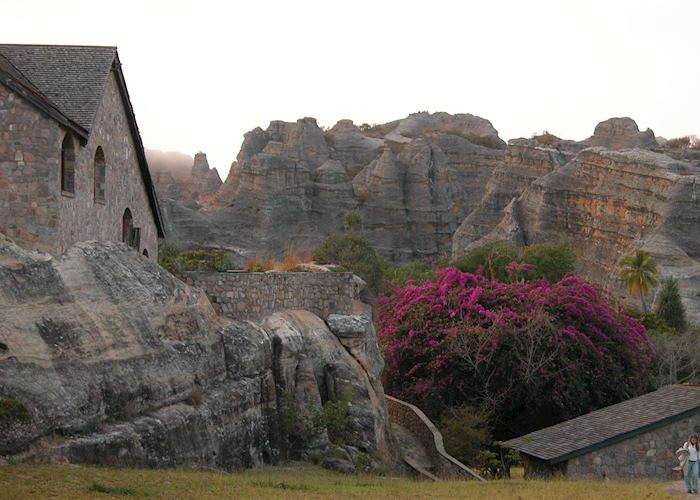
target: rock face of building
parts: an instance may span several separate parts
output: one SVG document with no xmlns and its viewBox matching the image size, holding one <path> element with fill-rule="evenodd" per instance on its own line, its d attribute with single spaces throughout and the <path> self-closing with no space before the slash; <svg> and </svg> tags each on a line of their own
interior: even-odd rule
<svg viewBox="0 0 700 500">
<path fill-rule="evenodd" d="M 352 445 L 393 465 L 398 455 L 389 427 L 380 376 L 383 365 L 377 346 L 369 308 L 356 297 L 338 297 L 338 301 L 355 301 L 354 310 L 321 318 L 308 311 L 278 311 L 253 321 L 234 321 L 217 315 L 203 292 L 188 286 L 119 242 L 81 242 L 59 257 L 27 251 L 0 236 L 0 401 L 17 400 L 27 411 L 26 418 L 0 418 L 0 454 L 12 456 L 14 460 L 66 460 L 70 462 L 128 466 L 210 466 L 230 469 L 275 462 L 285 448 L 285 412 L 300 412 L 296 417 L 315 414 L 325 402 L 340 399 L 347 389 L 351 390 Z M 325 430 L 310 445 L 321 448 L 329 443 Z M 300 295 L 314 290 L 296 290 Z M 292 451 L 302 454 L 303 446 Z"/>
<path fill-rule="evenodd" d="M 163 234 L 158 205 L 115 48 L 104 47 L 21 46 L 0 45 L 0 230 L 25 247 L 58 255 L 78 241 L 95 240 L 127 241 L 140 253 L 157 257 L 157 238 Z"/>
</svg>

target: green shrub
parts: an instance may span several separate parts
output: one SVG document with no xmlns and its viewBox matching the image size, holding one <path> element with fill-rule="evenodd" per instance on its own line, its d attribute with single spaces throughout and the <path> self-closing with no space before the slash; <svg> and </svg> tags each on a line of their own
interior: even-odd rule
<svg viewBox="0 0 700 500">
<path fill-rule="evenodd" d="M 332 235 L 325 239 L 323 243 L 316 248 L 313 253 L 313 259 L 320 264 L 336 264 L 356 274 L 367 282 L 369 290 L 376 293 L 381 285 L 385 261 L 376 251 L 364 236 L 353 232 L 347 232 Z"/>
<path fill-rule="evenodd" d="M 362 218 L 360 214 L 356 211 L 350 211 L 345 213 L 343 217 L 344 226 L 346 230 L 351 231 L 361 226 L 362 222 Z"/>
<path fill-rule="evenodd" d="M 476 465 L 480 451 L 490 443 L 491 438 L 486 415 L 469 407 L 460 407 L 447 410 L 440 421 L 440 430 L 442 434 L 446 451 L 462 463 L 469 465 Z"/>
<path fill-rule="evenodd" d="M 507 265 L 517 259 L 518 253 L 516 248 L 502 241 L 492 241 L 466 251 L 463 255 L 454 259 L 452 265 L 462 271 L 477 274 L 482 274 L 490 279 L 505 282 L 509 280 Z"/>
<path fill-rule="evenodd" d="M 523 247 L 514 247 L 503 241 L 492 241 L 466 251 L 464 254 L 454 259 L 451 264 L 464 272 L 479 274 L 501 282 L 510 282 L 517 278 L 521 278 L 525 280 L 546 279 L 553 283 L 558 282 L 567 275 L 572 275 L 575 270 L 576 256 L 572 246 L 567 242 L 552 244 L 543 243 L 530 245 Z"/>
<path fill-rule="evenodd" d="M 403 286 L 410 282 L 414 284 L 419 284 L 435 278 L 434 267 L 425 262 L 417 261 L 412 261 L 402 265 L 397 265 L 387 264 L 383 270 L 383 277 L 384 283 L 383 290 L 387 290 L 394 286 Z"/>
<path fill-rule="evenodd" d="M 198 250 L 181 251 L 178 247 L 170 243 L 164 243 L 159 248 L 159 253 L 158 260 L 160 265 L 172 273 L 176 273 L 190 271 L 222 271 L 230 269 L 234 267 L 229 258 L 224 251 L 218 249 Z"/>
<path fill-rule="evenodd" d="M 31 420 L 31 415 L 25 406 L 19 401 L 11 398 L 9 399 L 0 399 L 0 424 L 7 424 L 15 422 L 27 422 Z"/>
<path fill-rule="evenodd" d="M 664 281 L 658 296 L 655 311 L 656 317 L 681 334 L 686 331 L 688 327 L 686 316 L 686 311 L 681 299 L 678 280 L 674 278 L 669 278 Z"/>
<path fill-rule="evenodd" d="M 535 267 L 526 273 L 526 279 L 535 279 L 544 278 L 553 283 L 559 281 L 566 276 L 574 274 L 576 261 L 576 255 L 572 246 L 566 242 L 562 242 L 558 244 L 535 244 L 527 246 L 522 249 L 522 263 L 533 265 Z"/>
<path fill-rule="evenodd" d="M 350 443 L 352 436 L 352 419 L 349 412 L 350 403 L 352 398 L 352 390 L 349 386 L 344 389 L 341 399 L 334 401 L 327 401 L 322 408 L 311 411 L 301 408 L 295 399 L 293 394 L 281 386 L 277 386 L 278 402 L 279 429 L 283 454 L 288 458 L 300 455 L 301 451 L 314 444 L 326 429 L 330 443 L 341 446 Z"/>
<path fill-rule="evenodd" d="M 327 430 L 329 439 L 333 444 L 340 445 L 344 445 L 349 443 L 352 436 L 351 431 L 352 419 L 349 412 L 349 408 L 352 397 L 352 387 L 346 386 L 343 392 L 341 399 L 337 401 L 329 401 L 324 404 L 323 409 L 323 424 Z"/>
</svg>

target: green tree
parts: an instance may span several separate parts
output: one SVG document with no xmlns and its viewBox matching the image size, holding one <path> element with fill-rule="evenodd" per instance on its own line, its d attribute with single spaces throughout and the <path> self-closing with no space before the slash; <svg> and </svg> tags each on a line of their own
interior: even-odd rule
<svg viewBox="0 0 700 500">
<path fill-rule="evenodd" d="M 448 409 L 440 420 L 440 431 L 443 437 L 445 449 L 451 455 L 461 462 L 468 465 L 476 465 L 480 451 L 491 443 L 491 439 L 487 415 L 466 406 Z"/>
<path fill-rule="evenodd" d="M 321 264 L 338 264 L 347 270 L 355 273 L 367 282 L 369 291 L 376 293 L 381 285 L 383 276 L 383 270 L 386 265 L 385 261 L 376 251 L 363 235 L 352 232 L 334 234 L 325 239 L 313 252 L 313 260 Z"/>
<path fill-rule="evenodd" d="M 657 272 L 657 264 L 655 260 L 648 251 L 641 249 L 637 249 L 634 254 L 622 257 L 619 261 L 620 275 L 628 291 L 639 296 L 644 314 L 647 312 L 647 306 L 644 298 L 647 296 L 651 289 L 658 285 L 658 281 L 656 277 Z"/>
<path fill-rule="evenodd" d="M 345 229 L 349 231 L 353 231 L 356 228 L 361 226 L 362 220 L 361 216 L 358 212 L 354 211 L 349 211 L 344 214 L 343 218 Z"/>
<path fill-rule="evenodd" d="M 553 283 L 559 281 L 567 275 L 573 274 L 575 270 L 576 255 L 572 246 L 566 242 L 562 242 L 557 244 L 535 244 L 527 246 L 523 249 L 523 256 L 521 262 L 533 265 L 535 268 L 527 272 L 525 278 L 532 279 L 544 278 Z"/>
<path fill-rule="evenodd" d="M 665 280 L 659 293 L 655 310 L 655 315 L 679 333 L 685 332 L 688 327 L 686 316 L 686 311 L 681 299 L 678 280 L 672 277 Z"/>
<path fill-rule="evenodd" d="M 461 256 L 453 260 L 452 265 L 464 272 L 482 274 L 487 277 L 498 281 L 505 282 L 509 279 L 508 272 L 506 267 L 508 264 L 517 260 L 518 254 L 517 249 L 502 241 L 493 241 L 472 249 L 468 250 Z"/>
</svg>

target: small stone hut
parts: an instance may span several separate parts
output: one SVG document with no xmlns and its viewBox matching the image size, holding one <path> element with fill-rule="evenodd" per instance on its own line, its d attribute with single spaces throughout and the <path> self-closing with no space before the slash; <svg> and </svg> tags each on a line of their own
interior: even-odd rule
<svg viewBox="0 0 700 500">
<path fill-rule="evenodd" d="M 123 241 L 146 257 L 157 258 L 157 240 L 164 235 L 158 204 L 116 47 L 106 47 L 0 44 L 0 231 L 23 247 L 58 255 L 78 241 L 91 240 Z"/>
<path fill-rule="evenodd" d="M 671 478 L 672 469 L 679 464 L 674 452 L 685 442 L 690 434 L 700 433 L 700 385 L 670 385 L 636 398 L 598 410 L 567 421 L 511 440 L 507 443 L 520 451 L 524 461 L 526 478 L 545 477 L 559 474 L 579 479 L 595 479 L 634 480 L 639 479 L 666 480 Z"/>
</svg>

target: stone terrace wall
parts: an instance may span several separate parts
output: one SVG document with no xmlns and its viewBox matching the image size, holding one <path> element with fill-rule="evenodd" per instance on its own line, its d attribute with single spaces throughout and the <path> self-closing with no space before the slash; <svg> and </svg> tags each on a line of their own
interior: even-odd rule
<svg viewBox="0 0 700 500">
<path fill-rule="evenodd" d="M 324 319 L 330 314 L 353 315 L 353 301 L 360 300 L 360 292 L 365 286 L 365 282 L 352 273 L 310 272 L 186 272 L 181 274 L 181 278 L 189 285 L 197 287 L 205 291 L 217 313 L 236 320 L 259 319 L 273 312 L 294 309 L 309 311 Z"/>
<path fill-rule="evenodd" d="M 650 479 L 667 480 L 671 479 L 672 468 L 679 465 L 674 453 L 687 439 L 689 435 L 700 432 L 700 413 L 691 417 L 677 421 L 618 443 L 569 460 L 567 470 L 567 475 L 575 478 L 592 479 Z"/>
<path fill-rule="evenodd" d="M 398 424 L 410 431 L 421 443 L 435 465 L 434 471 L 440 478 L 465 478 L 483 481 L 480 476 L 447 453 L 444 448 L 442 435 L 424 413 L 414 405 L 385 394 L 385 400 L 391 423 Z"/>
</svg>

